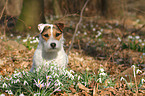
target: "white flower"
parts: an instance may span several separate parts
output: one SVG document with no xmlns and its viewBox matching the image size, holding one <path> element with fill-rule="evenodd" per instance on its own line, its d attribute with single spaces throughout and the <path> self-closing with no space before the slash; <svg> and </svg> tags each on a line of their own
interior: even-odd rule
<svg viewBox="0 0 145 96">
<path fill-rule="evenodd" d="M 5 82 L 3 85 L 3 88 L 7 88 L 7 84 Z"/>
<path fill-rule="evenodd" d="M 8 92 L 9 95 L 13 95 L 12 91 L 11 90 L 7 90 L 4 92 Z"/>
<path fill-rule="evenodd" d="M 5 96 L 5 94 L 0 94 L 0 96 Z"/>
<path fill-rule="evenodd" d="M 95 27 L 94 29 L 93 27 L 93 31 L 96 31 Z"/>
<path fill-rule="evenodd" d="M 25 96 L 23 93 L 18 96 Z"/>
<path fill-rule="evenodd" d="M 10 34 L 11 37 L 13 37 L 13 34 Z"/>
<path fill-rule="evenodd" d="M 63 85 L 57 78 L 56 83 L 57 81 L 56 87 L 57 85 L 62 86 L 60 85 L 64 86 Z"/>
<path fill-rule="evenodd" d="M 103 73 L 98 74 L 101 76 L 106 76 L 107 74 L 103 72 Z"/>
<path fill-rule="evenodd" d="M 141 79 L 141 80 L 142 85 L 145 81 L 145 79 Z"/>
<path fill-rule="evenodd" d="M 80 80 L 80 76 L 78 76 L 78 80 Z"/>
<path fill-rule="evenodd" d="M 121 42 L 121 38 L 120 37 L 116 38 Z"/>
<path fill-rule="evenodd" d="M 20 80 L 18 79 L 15 81 L 13 82 L 16 83 L 20 82 Z"/>
<path fill-rule="evenodd" d="M 24 81 L 24 85 L 27 85 L 25 84 L 29 85 L 27 81 L 25 79 Z"/>
<path fill-rule="evenodd" d="M 145 53 L 141 54 L 144 55 L 145 55 Z"/>
<path fill-rule="evenodd" d="M 133 37 L 129 35 L 128 38 L 128 39 L 132 39 Z"/>
<path fill-rule="evenodd" d="M 35 40 L 33 40 L 33 43 L 37 43 L 37 41 Z"/>
<path fill-rule="evenodd" d="M 122 76 L 120 80 L 121 81 L 125 80 L 124 76 L 123 78 Z"/>
<path fill-rule="evenodd" d="M 76 32 L 79 34 L 80 34 L 80 31 Z"/>
<path fill-rule="evenodd" d="M 142 73 L 142 71 L 138 69 L 136 71 L 137 74 Z"/>
<path fill-rule="evenodd" d="M 34 41 L 30 41 L 31 45 L 33 42 Z"/>
<path fill-rule="evenodd" d="M 141 39 L 138 40 L 141 44 L 142 40 Z"/>
<path fill-rule="evenodd" d="M 104 69 L 102 68 L 100 68 L 100 72 L 104 72 Z"/>
<path fill-rule="evenodd" d="M 3 37 L 0 38 L 3 39 Z"/>
<path fill-rule="evenodd" d="M 141 37 L 139 36 L 135 36 L 136 39 L 139 39 Z"/>
<path fill-rule="evenodd" d="M 17 39 L 20 39 L 21 37 L 22 36 L 17 36 Z"/>
<path fill-rule="evenodd" d="M 87 35 L 87 32 L 84 32 L 84 35 Z"/>
<path fill-rule="evenodd" d="M 97 23 L 96 26 L 97 27 L 98 27 Z"/>
<path fill-rule="evenodd" d="M 34 96 L 40 96 L 40 93 L 35 93 Z"/>
<path fill-rule="evenodd" d="M 135 69 L 135 65 L 133 65 L 130 67 Z"/>
<path fill-rule="evenodd" d="M 142 44 L 143 47 L 145 44 L 143 43 Z"/>
<path fill-rule="evenodd" d="M 23 39 L 24 44 L 26 41 L 27 43 L 27 39 Z"/>
<path fill-rule="evenodd" d="M 93 27 L 93 24 L 91 24 L 91 27 Z"/>
<path fill-rule="evenodd" d="M 98 80 L 101 84 L 102 82 L 101 78 L 100 78 L 95 81 L 97 82 Z"/>
<path fill-rule="evenodd" d="M 101 32 L 103 32 L 103 29 L 100 29 Z"/>
<path fill-rule="evenodd" d="M 86 28 L 85 24 L 83 27 L 84 28 Z"/>
</svg>

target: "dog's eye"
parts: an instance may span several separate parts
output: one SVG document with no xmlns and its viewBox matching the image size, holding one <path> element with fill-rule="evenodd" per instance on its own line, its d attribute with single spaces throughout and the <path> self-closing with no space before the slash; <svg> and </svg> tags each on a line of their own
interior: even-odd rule
<svg viewBox="0 0 145 96">
<path fill-rule="evenodd" d="M 62 34 L 60 33 L 56 33 L 56 37 L 57 37 Z"/>
<path fill-rule="evenodd" d="M 49 35 L 48 34 L 44 34 L 45 37 L 49 37 Z"/>
</svg>

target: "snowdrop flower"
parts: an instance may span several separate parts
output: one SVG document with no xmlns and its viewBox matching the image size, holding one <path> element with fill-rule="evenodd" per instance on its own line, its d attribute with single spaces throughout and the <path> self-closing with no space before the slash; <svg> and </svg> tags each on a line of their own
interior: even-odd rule
<svg viewBox="0 0 145 96">
<path fill-rule="evenodd" d="M 25 96 L 23 93 L 18 96 Z"/>
<path fill-rule="evenodd" d="M 87 35 L 87 32 L 84 32 L 84 35 Z"/>
<path fill-rule="evenodd" d="M 143 47 L 145 44 L 143 43 L 142 44 Z"/>
<path fill-rule="evenodd" d="M 3 88 L 7 88 L 7 84 L 5 82 L 3 85 Z"/>
<path fill-rule="evenodd" d="M 57 81 L 56 87 L 57 85 L 62 86 L 60 85 L 64 86 L 63 85 L 57 78 L 56 83 Z"/>
<path fill-rule="evenodd" d="M 23 39 L 24 44 L 26 41 L 27 43 L 27 39 Z"/>
<path fill-rule="evenodd" d="M 123 77 L 121 77 L 120 81 L 123 81 L 124 80 L 125 82 L 125 78 Z"/>
<path fill-rule="evenodd" d="M 30 41 L 31 45 L 33 42 L 34 41 Z"/>
<path fill-rule="evenodd" d="M 141 37 L 139 36 L 135 36 L 136 39 L 139 39 Z"/>
<path fill-rule="evenodd" d="M 18 79 L 15 81 L 13 82 L 16 83 L 20 82 L 20 80 Z"/>
<path fill-rule="evenodd" d="M 3 37 L 0 38 L 3 39 Z"/>
<path fill-rule="evenodd" d="M 78 76 L 78 80 L 80 80 L 80 76 Z"/>
<path fill-rule="evenodd" d="M 95 27 L 94 29 L 93 27 L 93 31 L 96 31 Z"/>
<path fill-rule="evenodd" d="M 108 28 L 112 29 L 113 27 L 110 25 L 108 25 Z"/>
<path fill-rule="evenodd" d="M 25 79 L 24 81 L 24 85 L 27 85 L 25 84 L 29 85 L 27 81 Z"/>
<path fill-rule="evenodd" d="M 102 83 L 102 81 L 100 77 L 99 80 L 98 78 L 96 82 L 99 81 L 99 83 Z"/>
<path fill-rule="evenodd" d="M 84 28 L 86 28 L 85 24 L 83 27 Z"/>
<path fill-rule="evenodd" d="M 121 42 L 121 38 L 120 37 L 116 38 Z"/>
<path fill-rule="evenodd" d="M 138 69 L 136 71 L 137 74 L 142 73 L 142 71 Z"/>
<path fill-rule="evenodd" d="M 103 32 L 103 29 L 100 29 L 101 32 Z"/>
<path fill-rule="evenodd" d="M 20 39 L 21 37 L 22 36 L 17 36 L 17 39 Z"/>
<path fill-rule="evenodd" d="M 102 68 L 100 68 L 100 72 L 104 72 L 104 69 Z"/>
<path fill-rule="evenodd" d="M 13 34 L 10 34 L 11 37 L 13 37 Z"/>
<path fill-rule="evenodd" d="M 13 95 L 12 91 L 11 90 L 7 90 L 4 92 L 8 92 L 9 95 Z"/>
<path fill-rule="evenodd" d="M 98 74 L 101 76 L 106 76 L 107 74 L 103 72 L 103 73 Z"/>
<path fill-rule="evenodd" d="M 0 96 L 5 96 L 5 94 L 1 94 Z"/>
<path fill-rule="evenodd" d="M 35 93 L 34 96 L 40 96 L 40 93 Z"/>
<path fill-rule="evenodd" d="M 96 26 L 97 27 L 98 27 L 97 23 Z"/>
<path fill-rule="evenodd" d="M 37 41 L 35 40 L 33 40 L 33 43 L 37 43 Z"/>
<path fill-rule="evenodd" d="M 128 38 L 128 39 L 132 39 L 133 37 L 129 35 Z"/>
<path fill-rule="evenodd" d="M 91 24 L 91 27 L 93 27 L 93 24 Z"/>
<path fill-rule="evenodd" d="M 32 37 L 32 39 L 35 39 L 35 37 Z"/>
<path fill-rule="evenodd" d="M 142 42 L 142 40 L 140 39 L 137 41 Z"/>
<path fill-rule="evenodd" d="M 142 85 L 145 81 L 145 79 L 141 79 L 141 80 Z"/>
<path fill-rule="evenodd" d="M 80 31 L 76 32 L 79 34 L 80 34 Z"/>
</svg>

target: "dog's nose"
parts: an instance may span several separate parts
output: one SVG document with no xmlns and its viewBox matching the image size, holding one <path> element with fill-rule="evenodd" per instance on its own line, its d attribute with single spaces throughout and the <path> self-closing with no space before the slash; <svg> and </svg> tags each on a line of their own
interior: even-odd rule
<svg viewBox="0 0 145 96">
<path fill-rule="evenodd" d="M 56 47 L 56 43 L 52 43 L 50 44 L 53 49 Z"/>
</svg>

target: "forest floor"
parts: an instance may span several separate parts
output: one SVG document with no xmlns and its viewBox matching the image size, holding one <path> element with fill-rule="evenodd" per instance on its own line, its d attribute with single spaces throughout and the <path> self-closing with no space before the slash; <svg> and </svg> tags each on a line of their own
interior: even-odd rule
<svg viewBox="0 0 145 96">
<path fill-rule="evenodd" d="M 121 20 L 109 20 L 101 18 L 87 21 L 85 17 L 80 26 L 75 39 L 74 45 L 72 49 L 69 53 L 69 62 L 68 67 L 76 72 L 81 72 L 86 70 L 86 69 L 93 73 L 98 74 L 99 68 L 103 68 L 110 78 L 114 78 L 117 79 L 116 85 L 112 88 L 97 89 L 97 87 L 91 87 L 99 83 L 91 83 L 88 89 L 92 90 L 97 94 L 102 96 L 107 95 L 125 95 L 123 96 L 130 95 L 136 95 L 136 87 L 133 87 L 130 89 L 127 88 L 127 83 L 120 81 L 120 78 L 123 77 L 127 80 L 128 84 L 132 85 L 136 85 L 136 83 L 140 83 L 140 80 L 144 80 L 144 84 L 138 88 L 137 96 L 141 96 L 145 95 L 145 38 L 145 31 L 144 22 L 142 15 L 136 19 L 132 18 L 128 18 Z M 32 65 L 32 61 L 34 52 L 37 45 L 29 44 L 29 45 L 24 43 L 23 40 L 28 37 L 17 36 L 13 36 L 13 33 L 9 33 L 5 40 L 2 34 L 0 34 L 1 37 L 0 42 L 0 74 L 4 76 L 10 75 L 17 69 L 24 69 L 29 71 Z M 66 53 L 71 41 L 71 39 L 75 28 L 76 22 L 69 21 L 65 22 L 66 27 L 64 31 L 65 45 Z M 80 88 L 80 91 L 75 93 L 71 93 L 68 95 L 86 95 L 84 96 L 93 95 L 89 93 Z M 138 69 L 143 72 L 136 73 L 136 78 L 134 75 L 132 65 L 136 65 L 136 70 Z M 60 94 L 67 95 L 66 93 L 62 93 Z M 137 80 L 137 82 L 135 82 L 135 77 Z"/>
</svg>

